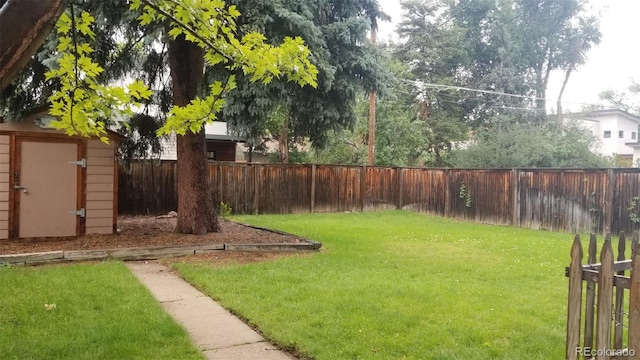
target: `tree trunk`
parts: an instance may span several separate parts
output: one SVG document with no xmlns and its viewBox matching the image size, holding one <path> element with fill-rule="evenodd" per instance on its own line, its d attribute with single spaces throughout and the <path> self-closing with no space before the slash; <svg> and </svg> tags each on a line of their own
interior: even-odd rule
<svg viewBox="0 0 640 360">
<path fill-rule="evenodd" d="M 435 167 L 442 167 L 442 158 L 440 154 L 440 150 L 439 145 L 435 145 L 437 146 L 434 146 L 435 165 Z"/>
<path fill-rule="evenodd" d="M 542 71 L 542 65 L 540 65 L 535 69 L 536 77 L 535 89 L 536 93 L 536 109 L 538 110 L 535 117 L 538 124 L 541 122 L 542 118 L 541 114 L 543 109 L 547 106 L 544 100 L 543 80 Z"/>
<path fill-rule="evenodd" d="M 289 159 L 288 138 L 288 121 L 289 120 L 285 119 L 281 128 L 280 131 L 278 143 L 279 143 L 279 147 L 280 159 L 281 163 L 289 163 Z"/>
<path fill-rule="evenodd" d="M 210 232 L 219 232 L 221 228 L 215 212 L 212 196 L 209 186 L 205 136 L 204 129 L 196 134 L 189 132 L 184 136 L 176 135 L 177 150 L 178 217 L 176 230 L 178 233 L 203 234 Z M 203 50 L 193 43 L 185 40 L 184 36 L 180 36 L 175 40 L 169 40 L 168 52 L 173 91 L 173 105 L 183 106 L 188 104 L 197 95 L 198 85 L 202 78 L 204 65 Z"/>
<path fill-rule="evenodd" d="M 566 71 L 564 80 L 557 99 L 557 117 L 556 124 L 559 129 L 562 124 L 562 111 L 563 113 L 562 104 L 562 97 L 567 84 L 568 84 L 569 79 L 573 69 L 573 66 L 570 66 Z"/>
<path fill-rule="evenodd" d="M 8 0 L 0 9 L 0 91 L 10 84 L 25 66 L 43 42 L 64 9 L 66 0 L 39 0 L 35 1 L 19 0 Z"/>
</svg>

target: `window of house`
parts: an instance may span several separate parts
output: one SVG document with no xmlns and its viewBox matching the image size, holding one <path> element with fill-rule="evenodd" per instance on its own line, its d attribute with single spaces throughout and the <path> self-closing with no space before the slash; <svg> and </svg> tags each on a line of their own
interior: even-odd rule
<svg viewBox="0 0 640 360">
<path fill-rule="evenodd" d="M 211 151 L 213 152 L 207 152 L 207 159 L 210 160 L 216 160 L 215 153 L 215 152 Z"/>
<path fill-rule="evenodd" d="M 636 132 L 632 132 L 631 135 L 631 139 L 635 140 L 636 138 L 636 134 L 637 134 Z"/>
<path fill-rule="evenodd" d="M 606 138 L 611 138 L 611 131 L 604 131 L 603 137 Z"/>
<path fill-rule="evenodd" d="M 624 138 L 624 131 L 619 131 L 619 138 Z"/>
</svg>

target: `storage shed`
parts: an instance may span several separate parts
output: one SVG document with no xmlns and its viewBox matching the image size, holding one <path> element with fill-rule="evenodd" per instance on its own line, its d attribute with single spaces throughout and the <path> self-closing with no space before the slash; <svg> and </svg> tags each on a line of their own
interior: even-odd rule
<svg viewBox="0 0 640 360">
<path fill-rule="evenodd" d="M 110 132 L 108 145 L 96 138 L 72 137 L 49 127 L 50 118 L 45 107 L 27 116 L 20 122 L 0 123 L 0 239 L 22 239 L 72 237 L 93 233 L 104 234 L 114 233 L 117 226 L 117 172 L 116 151 L 120 135 Z"/>
</svg>

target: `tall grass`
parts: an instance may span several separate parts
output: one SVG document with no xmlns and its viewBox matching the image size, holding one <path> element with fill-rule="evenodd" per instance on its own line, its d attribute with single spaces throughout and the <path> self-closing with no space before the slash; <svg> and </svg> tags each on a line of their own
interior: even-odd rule
<svg viewBox="0 0 640 360">
<path fill-rule="evenodd" d="M 390 212 L 238 217 L 240 221 L 291 232 L 323 243 L 323 250 L 316 255 L 284 258 L 272 262 L 213 267 L 206 264 L 182 262 L 174 265 L 182 275 L 214 298 L 258 327 L 269 338 L 283 346 L 292 347 L 313 358 L 320 359 L 555 359 L 563 358 L 566 314 L 567 281 L 564 276 L 564 266 L 568 265 L 572 235 L 469 223 L 401 211 Z"/>
<path fill-rule="evenodd" d="M 153 298 L 121 262 L 105 262 L 104 263 L 22 268 L 0 268 L 0 353 L 2 359 L 201 359 L 202 355 L 191 343 L 185 331 L 170 318 Z"/>
</svg>

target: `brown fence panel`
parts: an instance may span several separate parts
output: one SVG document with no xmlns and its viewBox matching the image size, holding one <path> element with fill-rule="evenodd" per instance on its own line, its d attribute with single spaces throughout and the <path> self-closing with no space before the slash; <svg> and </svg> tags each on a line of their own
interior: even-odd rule
<svg viewBox="0 0 640 360">
<path fill-rule="evenodd" d="M 364 211 L 397 209 L 399 202 L 399 182 L 398 178 L 399 168 L 373 167 L 367 167 L 366 170 L 365 180 Z"/>
<path fill-rule="evenodd" d="M 362 200 L 363 190 L 363 171 L 364 167 L 356 166 L 346 166 L 316 165 L 315 193 L 315 212 L 331 212 L 358 211 L 362 210 L 363 205 Z"/>
<path fill-rule="evenodd" d="M 311 202 L 311 165 L 304 165 L 263 164 L 265 165 L 259 165 L 256 172 L 257 176 L 257 183 L 256 188 L 258 193 L 257 208 L 257 213 L 274 214 L 280 214 L 306 212 L 310 212 Z"/>
<path fill-rule="evenodd" d="M 587 232 L 603 230 L 605 219 L 605 203 L 608 178 L 606 170 L 519 170 L 518 187 L 520 207 L 520 216 L 519 223 L 521 227 L 535 229 L 544 229 L 554 231 Z"/>
<path fill-rule="evenodd" d="M 166 214 L 167 212 L 177 210 L 176 162 L 143 161 L 130 163 L 130 166 L 121 165 L 118 174 L 119 179 L 118 192 L 118 210 L 120 214 L 129 215 L 151 215 Z"/>
<path fill-rule="evenodd" d="M 446 174 L 447 170 L 441 169 L 426 169 L 408 168 L 402 170 L 401 195 L 400 193 L 402 208 L 404 209 L 437 215 L 444 216 L 445 212 L 446 186 Z"/>
<path fill-rule="evenodd" d="M 511 178 L 512 170 L 455 170 L 449 171 L 447 183 L 449 194 L 448 213 L 449 217 L 494 224 L 511 224 L 513 212 L 512 183 Z"/>
<path fill-rule="evenodd" d="M 611 226 L 612 232 L 616 233 L 623 231 L 630 233 L 639 229 L 640 224 L 632 220 L 632 214 L 639 216 L 640 199 L 633 200 L 636 197 L 640 197 L 640 176 L 639 169 L 616 169 L 614 172 L 614 184 L 612 206 L 613 213 Z"/>
<path fill-rule="evenodd" d="M 215 207 L 219 206 L 221 201 L 231 207 L 234 213 L 253 213 L 253 207 L 252 197 L 253 193 L 253 179 L 251 169 L 243 164 L 227 163 L 209 163 L 209 182 Z"/>
</svg>

